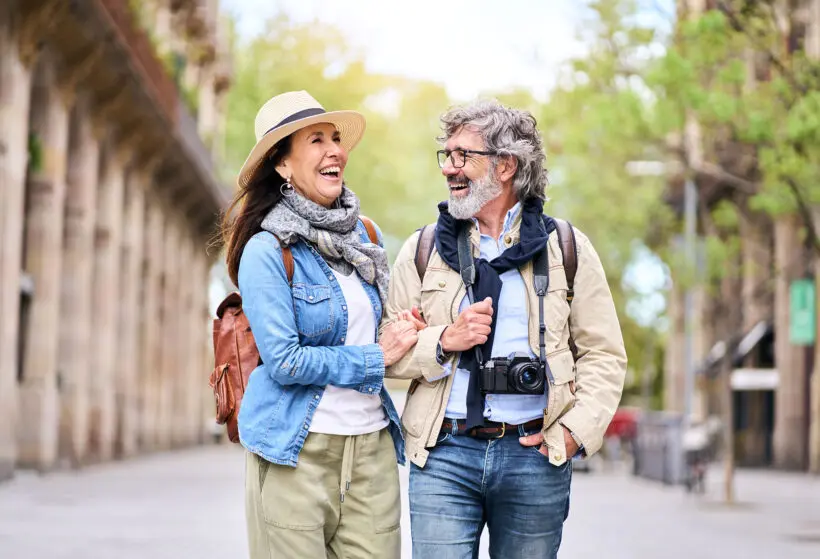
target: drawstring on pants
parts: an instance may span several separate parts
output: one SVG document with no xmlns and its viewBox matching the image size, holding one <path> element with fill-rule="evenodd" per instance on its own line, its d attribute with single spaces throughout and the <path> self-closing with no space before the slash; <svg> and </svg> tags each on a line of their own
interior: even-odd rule
<svg viewBox="0 0 820 559">
<path fill-rule="evenodd" d="M 340 479 L 340 501 L 344 502 L 346 491 L 349 490 L 351 482 L 354 461 L 355 445 L 355 436 L 347 436 L 345 439 L 342 461 L 342 467 Z"/>
</svg>

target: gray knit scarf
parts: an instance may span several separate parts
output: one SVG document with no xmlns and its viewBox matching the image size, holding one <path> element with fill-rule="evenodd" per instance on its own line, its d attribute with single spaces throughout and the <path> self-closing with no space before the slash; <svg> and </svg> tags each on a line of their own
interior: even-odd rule
<svg viewBox="0 0 820 559">
<path fill-rule="evenodd" d="M 277 236 L 285 245 L 292 245 L 300 239 L 310 242 L 318 250 L 330 267 L 347 276 L 355 269 L 364 280 L 377 288 L 382 304 L 386 303 L 388 290 L 389 270 L 386 251 L 378 245 L 362 242 L 357 226 L 359 215 L 359 200 L 351 190 L 343 186 L 342 193 L 332 208 L 325 208 L 292 191 L 281 199 L 269 212 L 262 222 L 261 227 Z"/>
</svg>

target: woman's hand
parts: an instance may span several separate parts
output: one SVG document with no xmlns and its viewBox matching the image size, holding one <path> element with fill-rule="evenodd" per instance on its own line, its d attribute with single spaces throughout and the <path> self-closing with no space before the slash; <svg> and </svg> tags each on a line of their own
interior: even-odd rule
<svg viewBox="0 0 820 559">
<path fill-rule="evenodd" d="M 417 328 L 413 321 L 407 320 L 397 320 L 386 327 L 380 337 L 379 344 L 383 352 L 385 366 L 390 366 L 397 362 L 415 345 L 418 340 Z"/>
<path fill-rule="evenodd" d="M 400 320 L 404 320 L 409 321 L 413 323 L 417 331 L 419 331 L 427 327 L 427 325 L 420 313 L 417 307 L 413 306 L 412 309 L 400 311 L 397 318 Z"/>
</svg>

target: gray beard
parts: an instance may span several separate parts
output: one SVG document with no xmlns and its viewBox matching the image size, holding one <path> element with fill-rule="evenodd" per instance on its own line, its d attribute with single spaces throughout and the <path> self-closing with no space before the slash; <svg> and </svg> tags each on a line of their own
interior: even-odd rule
<svg viewBox="0 0 820 559">
<path fill-rule="evenodd" d="M 485 205 L 500 195 L 502 191 L 501 185 L 496 182 L 488 171 L 484 178 L 474 181 L 468 181 L 469 193 L 467 196 L 457 198 L 450 194 L 449 205 L 449 212 L 452 217 L 459 220 L 465 220 L 473 218 Z"/>
</svg>

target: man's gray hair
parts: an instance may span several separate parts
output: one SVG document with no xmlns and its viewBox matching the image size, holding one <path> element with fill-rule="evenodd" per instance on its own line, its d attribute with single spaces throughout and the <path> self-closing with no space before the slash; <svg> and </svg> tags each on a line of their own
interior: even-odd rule
<svg viewBox="0 0 820 559">
<path fill-rule="evenodd" d="M 443 135 L 437 139 L 443 143 L 465 126 L 476 131 L 483 138 L 486 150 L 495 152 L 502 156 L 514 156 L 519 164 L 513 181 L 513 187 L 517 197 L 521 201 L 535 197 L 546 201 L 547 172 L 545 165 L 546 158 L 536 121 L 532 114 L 526 111 L 505 107 L 495 100 L 481 100 L 469 104 L 453 107 L 441 116 Z"/>
</svg>

